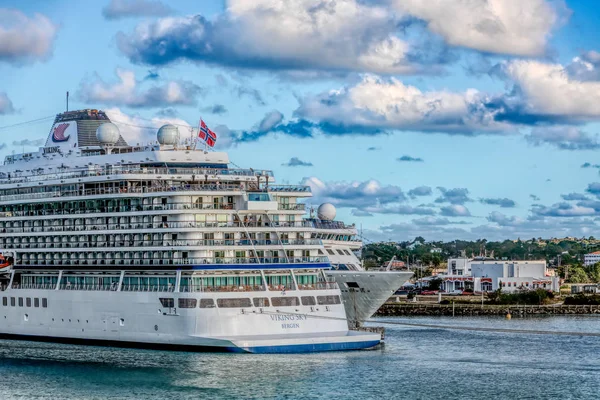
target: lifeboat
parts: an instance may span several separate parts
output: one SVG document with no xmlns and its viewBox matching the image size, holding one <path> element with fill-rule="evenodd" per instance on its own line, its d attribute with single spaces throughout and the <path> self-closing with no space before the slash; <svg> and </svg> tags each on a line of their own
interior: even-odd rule
<svg viewBox="0 0 600 400">
<path fill-rule="evenodd" d="M 7 271 L 11 267 L 13 259 L 10 257 L 5 256 L 0 253 L 0 273 L 3 272 Z"/>
</svg>

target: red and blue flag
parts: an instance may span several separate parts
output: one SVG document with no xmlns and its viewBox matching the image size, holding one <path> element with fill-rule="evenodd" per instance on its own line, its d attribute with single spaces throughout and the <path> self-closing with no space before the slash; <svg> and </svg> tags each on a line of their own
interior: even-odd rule
<svg viewBox="0 0 600 400">
<path fill-rule="evenodd" d="M 214 147 L 216 143 L 217 137 L 216 133 L 215 133 L 207 127 L 206 123 L 201 119 L 200 122 L 199 134 L 199 138 L 203 140 L 208 146 L 213 147 Z"/>
</svg>

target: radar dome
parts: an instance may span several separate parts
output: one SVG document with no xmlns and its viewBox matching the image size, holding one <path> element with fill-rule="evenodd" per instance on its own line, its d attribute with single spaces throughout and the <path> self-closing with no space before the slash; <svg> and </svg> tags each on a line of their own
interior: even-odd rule
<svg viewBox="0 0 600 400">
<path fill-rule="evenodd" d="M 158 130 L 157 137 L 158 142 L 163 145 L 176 145 L 179 140 L 179 132 L 177 127 L 173 125 L 164 125 Z"/>
<path fill-rule="evenodd" d="M 332 221 L 335 219 L 336 215 L 336 210 L 335 206 L 330 203 L 324 203 L 319 206 L 317 211 L 317 215 L 320 220 Z"/>
<path fill-rule="evenodd" d="M 96 137 L 98 141 L 102 144 L 113 144 L 113 145 L 117 143 L 120 137 L 120 133 L 119 129 L 115 124 L 111 123 L 104 123 L 96 129 Z"/>
</svg>

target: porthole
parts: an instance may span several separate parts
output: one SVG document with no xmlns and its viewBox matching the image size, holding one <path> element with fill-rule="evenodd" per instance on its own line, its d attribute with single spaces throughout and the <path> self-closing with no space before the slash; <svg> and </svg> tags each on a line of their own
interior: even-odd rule
<svg viewBox="0 0 600 400">
<path fill-rule="evenodd" d="M 155 325 L 154 328 L 155 331 L 158 331 L 158 325 Z"/>
</svg>

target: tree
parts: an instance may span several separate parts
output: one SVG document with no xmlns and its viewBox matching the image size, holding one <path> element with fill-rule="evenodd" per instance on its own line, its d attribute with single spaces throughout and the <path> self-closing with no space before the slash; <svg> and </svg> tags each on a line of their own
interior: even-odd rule
<svg viewBox="0 0 600 400">
<path fill-rule="evenodd" d="M 429 286 L 428 286 L 430 290 L 439 290 L 442 282 L 442 279 L 439 278 L 435 278 L 429 281 Z"/>
<path fill-rule="evenodd" d="M 571 283 L 585 283 L 589 282 L 589 278 L 588 275 L 583 267 L 579 266 L 572 266 L 570 267 L 569 268 L 569 273 L 568 282 Z"/>
<path fill-rule="evenodd" d="M 600 283 L 600 262 L 599 262 L 589 267 L 588 275 L 591 281 L 595 283 Z"/>
</svg>

